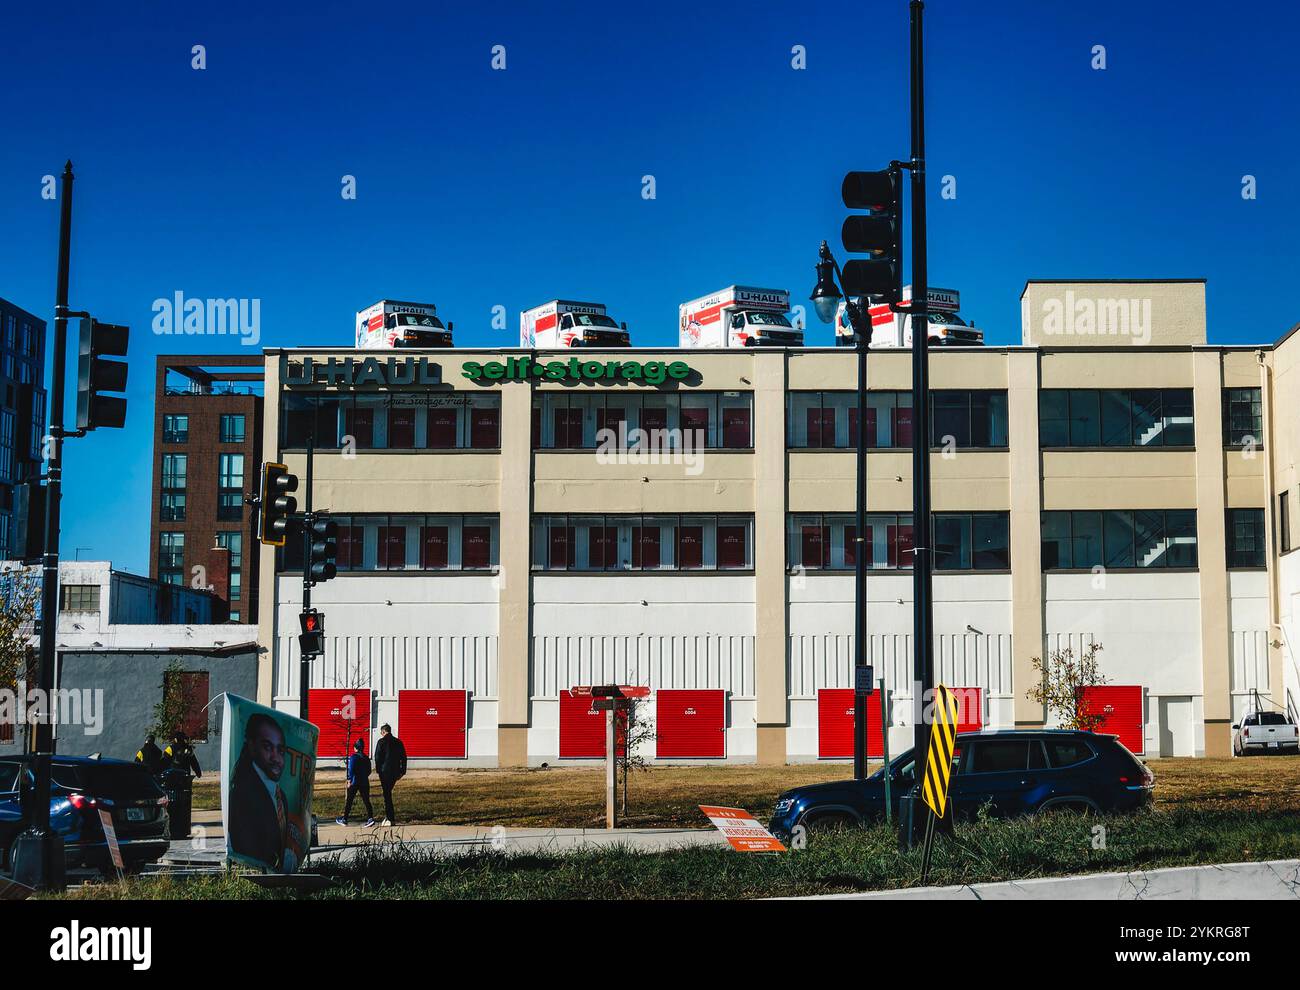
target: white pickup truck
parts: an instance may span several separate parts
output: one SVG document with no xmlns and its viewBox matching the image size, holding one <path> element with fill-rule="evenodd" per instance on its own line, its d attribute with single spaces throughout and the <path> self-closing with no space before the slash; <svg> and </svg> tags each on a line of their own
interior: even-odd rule
<svg viewBox="0 0 1300 990">
<path fill-rule="evenodd" d="M 1233 755 L 1241 756 L 1253 753 L 1289 751 L 1300 752 L 1300 730 L 1287 714 L 1280 712 L 1254 711 L 1244 717 L 1240 723 L 1233 726 L 1234 732 Z"/>
</svg>

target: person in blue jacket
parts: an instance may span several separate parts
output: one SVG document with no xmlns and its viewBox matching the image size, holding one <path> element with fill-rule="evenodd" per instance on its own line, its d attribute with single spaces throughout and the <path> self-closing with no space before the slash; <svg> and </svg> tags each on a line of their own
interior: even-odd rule
<svg viewBox="0 0 1300 990">
<path fill-rule="evenodd" d="M 355 798 L 359 795 L 367 813 L 367 820 L 364 827 L 373 827 L 376 823 L 369 795 L 369 778 L 371 771 L 371 762 L 365 751 L 365 742 L 361 737 L 354 742 L 353 751 L 347 762 L 347 791 L 343 815 L 335 819 L 337 825 L 348 825 L 347 819 Z"/>
</svg>

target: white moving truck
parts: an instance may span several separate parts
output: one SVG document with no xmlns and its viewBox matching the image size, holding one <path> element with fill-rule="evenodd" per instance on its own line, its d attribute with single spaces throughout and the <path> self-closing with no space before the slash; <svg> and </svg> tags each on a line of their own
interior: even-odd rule
<svg viewBox="0 0 1300 990">
<path fill-rule="evenodd" d="M 439 348 L 452 346 L 452 323 L 444 324 L 437 316 L 434 304 L 382 300 L 356 313 L 356 348 L 367 350 L 379 350 L 399 348 Z"/>
<path fill-rule="evenodd" d="M 956 290 L 930 287 L 927 292 L 929 333 L 928 339 L 931 346 L 981 346 L 984 341 L 982 331 L 967 323 L 958 313 L 961 298 Z M 871 348 L 891 348 L 910 347 L 912 343 L 912 315 L 893 312 L 887 304 L 870 304 L 867 309 L 872 325 Z M 840 346 L 851 346 L 853 332 L 848 319 L 845 305 L 842 301 L 837 309 L 835 323 L 836 343 Z M 902 292 L 902 305 L 910 304 L 912 296 L 912 285 L 904 285 Z"/>
<path fill-rule="evenodd" d="M 766 346 L 803 346 L 803 331 L 793 327 L 785 315 L 790 309 L 788 290 L 731 286 L 720 291 L 683 304 L 679 308 L 679 346 L 685 348 L 720 348 Z"/>
<path fill-rule="evenodd" d="M 521 313 L 520 322 L 520 347 L 533 348 L 627 347 L 631 344 L 626 323 L 620 324 L 608 317 L 604 304 L 563 300 L 553 300 Z"/>
</svg>

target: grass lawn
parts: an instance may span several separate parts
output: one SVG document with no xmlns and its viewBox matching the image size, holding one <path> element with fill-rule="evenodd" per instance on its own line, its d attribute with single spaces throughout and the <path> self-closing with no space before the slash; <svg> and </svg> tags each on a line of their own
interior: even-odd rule
<svg viewBox="0 0 1300 990">
<path fill-rule="evenodd" d="M 401 822 L 518 827 L 604 827 L 604 770 L 566 767 L 526 770 L 415 770 L 399 783 L 396 793 L 397 811 Z M 849 765 L 820 763 L 776 767 L 743 766 L 655 767 L 631 777 L 628 826 L 655 827 L 708 827 L 696 805 L 713 804 L 745 807 L 764 821 L 781 791 L 800 784 L 847 778 L 852 773 Z M 1276 756 L 1233 759 L 1155 759 L 1147 761 L 1157 776 L 1156 807 L 1163 810 L 1192 809 L 1232 812 L 1300 811 L 1300 757 Z M 316 775 L 315 811 L 323 821 L 341 814 L 345 788 L 342 771 L 321 770 Z M 196 782 L 194 808 L 219 809 L 219 794 L 215 774 Z M 380 800 L 378 782 L 372 780 L 372 803 Z"/>
</svg>

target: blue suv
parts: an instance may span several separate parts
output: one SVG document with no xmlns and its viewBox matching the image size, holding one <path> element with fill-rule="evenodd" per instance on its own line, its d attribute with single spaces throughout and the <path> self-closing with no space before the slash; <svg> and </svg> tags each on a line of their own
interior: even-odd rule
<svg viewBox="0 0 1300 990">
<path fill-rule="evenodd" d="M 1128 812 L 1151 802 L 1155 779 L 1151 771 L 1113 736 L 1066 730 L 1012 730 L 958 735 L 949 794 L 958 817 L 970 818 L 986 804 L 993 816 L 1006 817 L 1062 808 L 1088 812 Z M 863 781 L 846 780 L 802 786 L 780 794 L 770 828 L 777 836 L 789 838 L 797 824 L 812 829 L 874 822 L 884 819 L 886 767 Z M 910 792 L 915 782 L 913 753 L 910 749 L 889 764 L 892 810 L 897 815 L 901 796 Z"/>
</svg>

